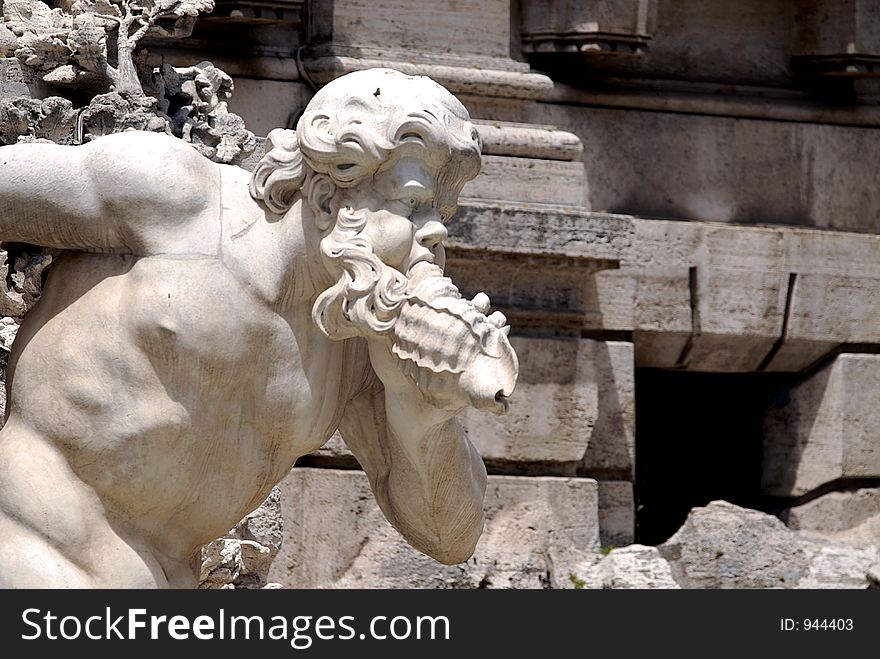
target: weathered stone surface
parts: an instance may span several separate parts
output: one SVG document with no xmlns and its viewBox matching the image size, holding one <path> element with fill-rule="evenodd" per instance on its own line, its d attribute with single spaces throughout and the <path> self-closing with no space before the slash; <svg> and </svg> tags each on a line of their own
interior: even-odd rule
<svg viewBox="0 0 880 659">
<path fill-rule="evenodd" d="M 778 268 L 781 236 L 771 230 L 734 228 L 708 224 L 690 224 L 652 220 L 634 220 L 632 246 L 623 256 L 619 271 L 600 272 L 596 277 L 602 322 L 607 328 L 635 329 L 636 361 L 640 366 L 675 367 L 706 371 L 754 371 L 772 347 L 781 331 L 786 289 Z"/>
<path fill-rule="evenodd" d="M 788 6 L 754 0 L 743 0 L 733 5 L 720 0 L 702 0 L 691 2 L 671 2 L 626 0 L 610 3 L 592 0 L 573 2 L 549 0 L 538 4 L 532 9 L 543 19 L 537 23 L 545 30 L 559 29 L 560 18 L 581 19 L 581 24 L 568 24 L 565 34 L 567 40 L 582 39 L 584 33 L 602 29 L 598 38 L 608 40 L 628 36 L 627 45 L 632 46 L 635 37 L 656 37 L 648 41 L 648 57 L 634 57 L 596 49 L 582 53 L 569 49 L 554 72 L 576 80 L 581 69 L 601 63 L 601 69 L 614 75 L 629 76 L 637 75 L 668 80 L 725 80 L 774 85 L 790 82 L 790 47 L 792 15 Z M 522 28 L 526 31 L 537 22 L 532 17 Z M 562 11 L 569 6 L 568 16 Z"/>
<path fill-rule="evenodd" d="M 449 247 L 462 250 L 478 250 L 482 253 L 500 252 L 509 255 L 524 255 L 554 258 L 558 264 L 567 258 L 609 262 L 604 267 L 616 265 L 630 246 L 634 236 L 633 217 L 589 212 L 583 209 L 562 206 L 503 203 L 468 199 L 463 200 L 457 213 L 448 221 Z"/>
<path fill-rule="evenodd" d="M 880 236 L 791 229 L 784 232 L 784 270 L 796 274 L 785 340 L 767 370 L 800 370 L 816 361 L 840 343 L 880 343 Z"/>
<path fill-rule="evenodd" d="M 597 271 L 616 266 L 631 237 L 632 229 L 627 218 L 590 213 L 570 207 L 467 200 L 447 225 L 449 233 L 449 248 L 447 252 L 447 271 L 459 284 L 463 293 L 471 296 L 483 290 L 503 309 L 513 325 L 524 328 L 539 328 L 542 335 L 555 336 L 563 328 L 568 335 L 578 336 L 584 327 L 596 327 L 601 324 L 594 275 Z"/>
<path fill-rule="evenodd" d="M 874 547 L 857 547 L 806 534 L 796 534 L 808 559 L 808 570 L 796 587 L 803 589 L 864 589 L 870 585 L 870 567 L 880 558 L 880 542 Z"/>
<path fill-rule="evenodd" d="M 599 490 L 598 510 L 600 531 L 600 542 L 603 547 L 619 547 L 631 544 L 634 540 L 635 522 L 635 508 L 632 482 L 598 480 Z"/>
<path fill-rule="evenodd" d="M 806 368 L 841 343 L 880 343 L 879 317 L 880 237 L 795 228 L 727 227 L 716 224 L 675 222 L 632 218 L 632 235 L 621 253 L 620 268 L 595 274 L 597 312 L 588 319 L 604 329 L 633 330 L 638 366 L 675 367 L 711 371 L 754 371 L 763 365 L 768 371 L 798 371 Z M 781 336 L 787 299 L 790 305 L 785 337 Z M 773 348 L 775 352 L 768 365 L 763 362 Z"/>
<path fill-rule="evenodd" d="M 73 142 L 77 115 L 70 100 L 58 97 L 49 97 L 45 99 L 35 99 L 24 96 L 0 98 L 0 143 L 5 144 L 42 140 L 68 144 Z"/>
<path fill-rule="evenodd" d="M 664 558 L 656 547 L 636 544 L 611 550 L 599 563 L 588 570 L 583 578 L 583 587 L 593 589 L 676 589 L 681 588 L 673 578 L 669 562 Z"/>
<path fill-rule="evenodd" d="M 842 478 L 880 477 L 880 445 L 876 440 L 876 429 L 880 423 L 880 408 L 876 404 L 875 393 L 880 382 L 880 355 L 864 354 L 840 354 L 830 363 L 790 389 L 786 403 L 768 408 L 765 418 L 763 471 L 762 484 L 766 493 L 778 496 L 800 496 L 826 483 Z"/>
<path fill-rule="evenodd" d="M 274 128 L 291 125 L 299 110 L 305 107 L 313 92 L 305 83 L 280 80 L 268 80 L 235 75 L 235 92 L 228 102 L 229 111 L 246 118 L 247 127 L 257 136 L 265 136 Z M 283 103 L 277 100 L 284 99 Z"/>
<path fill-rule="evenodd" d="M 486 527 L 473 557 L 467 563 L 445 567 L 410 548 L 384 520 L 372 496 L 365 475 L 357 471 L 297 468 L 281 483 L 284 501 L 296 502 L 285 506 L 285 544 L 269 575 L 272 580 L 290 587 L 528 588 L 571 587 L 570 574 L 598 559 L 597 484 L 591 479 L 490 476 L 486 500 Z"/>
<path fill-rule="evenodd" d="M 463 11 L 458 7 L 444 3 L 413 3 L 407 0 L 336 0 L 333 7 L 332 24 L 334 42 L 386 48 L 391 44 L 416 51 L 463 52 L 492 57 L 508 57 L 510 50 L 510 4 L 504 0 L 491 0 L 481 3 L 479 12 Z M 325 30 L 332 26 L 322 25 Z"/>
<path fill-rule="evenodd" d="M 262 588 L 268 585 L 268 575 L 271 563 L 278 553 L 283 541 L 283 525 L 280 490 L 276 485 L 266 500 L 254 511 L 249 514 L 223 537 L 213 541 L 202 549 L 199 588 Z"/>
<path fill-rule="evenodd" d="M 877 195 L 867 193 L 880 170 L 875 154 L 880 150 L 880 138 L 872 126 L 838 126 L 812 122 L 780 122 L 729 116 L 702 116 L 660 111 L 648 112 L 625 108 L 580 107 L 573 111 L 568 105 L 539 103 L 529 120 L 554 125 L 579 136 L 589 156 L 585 161 L 590 209 L 652 217 L 757 224 L 795 224 L 823 228 L 874 232 L 880 204 Z"/>
<path fill-rule="evenodd" d="M 704 507 L 693 509 L 682 527 L 666 542 L 659 546 L 660 553 L 669 561 L 675 581 L 684 588 L 794 588 L 809 573 L 810 561 L 801 544 L 779 519 L 761 512 L 742 508 L 723 501 L 715 501 Z"/>
<path fill-rule="evenodd" d="M 461 193 L 466 198 L 472 198 L 524 203 L 542 203 L 581 207 L 585 205 L 585 192 L 582 184 L 584 163 L 497 155 L 484 155 L 480 175 L 467 185 Z"/>
<path fill-rule="evenodd" d="M 684 525 L 671 539 L 658 548 L 635 545 L 612 550 L 602 561 L 571 577 L 576 587 L 599 588 L 864 588 L 870 584 L 872 566 L 880 556 L 880 546 L 876 543 L 860 546 L 839 538 L 828 538 L 811 533 L 790 531 L 775 517 L 717 500 L 703 508 L 693 509 Z"/>
<path fill-rule="evenodd" d="M 880 514 L 880 488 L 861 488 L 856 490 L 841 492 L 830 492 L 808 502 L 788 509 L 782 513 L 782 518 L 791 529 L 814 531 L 821 533 L 837 533 L 857 526 L 870 518 Z"/>
<path fill-rule="evenodd" d="M 522 373 L 512 400 L 511 410 L 503 418 L 469 411 L 463 414 L 464 428 L 484 459 L 529 462 L 551 461 L 560 462 L 581 462 L 586 469 L 632 474 L 634 449 L 634 396 L 632 344 L 621 342 L 603 342 L 586 339 L 549 339 L 514 337 L 511 342 L 519 355 Z"/>
<path fill-rule="evenodd" d="M 848 544 L 859 547 L 867 547 L 876 546 L 879 544 L 877 539 L 880 538 L 880 513 L 867 519 L 855 527 L 830 535 L 831 539 L 839 540 Z"/>
</svg>

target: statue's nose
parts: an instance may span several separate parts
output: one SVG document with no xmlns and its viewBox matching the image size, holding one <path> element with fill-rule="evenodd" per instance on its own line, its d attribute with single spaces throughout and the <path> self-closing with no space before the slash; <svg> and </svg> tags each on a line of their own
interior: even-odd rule
<svg viewBox="0 0 880 659">
<path fill-rule="evenodd" d="M 418 244 L 432 250 L 440 244 L 447 238 L 448 232 L 445 226 L 440 221 L 431 219 L 427 221 L 416 230 L 415 239 Z"/>
</svg>

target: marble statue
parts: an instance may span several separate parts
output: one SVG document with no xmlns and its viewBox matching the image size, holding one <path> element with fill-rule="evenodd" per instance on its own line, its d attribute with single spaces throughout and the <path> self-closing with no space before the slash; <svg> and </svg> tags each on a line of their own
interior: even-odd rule
<svg viewBox="0 0 880 659">
<path fill-rule="evenodd" d="M 193 556 L 200 546 L 223 534 L 264 499 L 299 457 L 320 447 L 337 429 L 363 467 L 384 515 L 414 547 L 446 564 L 468 559 L 481 533 L 486 473 L 481 459 L 453 417 L 467 405 L 501 414 L 515 385 L 518 367 L 503 314 L 490 312 L 485 294 L 467 301 L 443 274 L 445 221 L 454 212 L 461 187 L 480 170 L 479 136 L 462 104 L 432 80 L 374 68 L 342 76 L 316 93 L 294 130 L 271 131 L 264 156 L 253 172 L 208 160 L 189 145 L 167 135 L 135 131 L 108 135 L 81 146 L 34 143 L 0 147 L 0 240 L 65 249 L 48 271 L 42 298 L 25 318 L 9 356 L 7 421 L 0 434 L 0 587 L 189 587 L 195 584 Z"/>
</svg>

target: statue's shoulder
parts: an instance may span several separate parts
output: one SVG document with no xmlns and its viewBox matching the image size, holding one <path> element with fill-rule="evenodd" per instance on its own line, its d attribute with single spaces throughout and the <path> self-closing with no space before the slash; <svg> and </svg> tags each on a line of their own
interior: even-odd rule
<svg viewBox="0 0 880 659">
<path fill-rule="evenodd" d="M 207 174 L 215 172 L 217 165 L 200 154 L 189 144 L 175 137 L 162 133 L 143 131 L 126 131 L 103 136 L 90 142 L 86 146 L 91 152 L 93 160 L 102 161 L 115 167 L 158 172 L 168 172 L 181 173 L 181 167 L 193 174 Z"/>
<path fill-rule="evenodd" d="M 220 194 L 224 228 L 224 234 L 233 236 L 240 235 L 265 217 L 265 212 L 262 206 L 251 196 L 249 186 L 252 175 L 251 172 L 236 165 L 218 164 L 217 169 L 220 176 Z"/>
<path fill-rule="evenodd" d="M 88 149 L 85 164 L 102 194 L 140 216 L 144 202 L 155 210 L 160 204 L 181 220 L 207 211 L 210 215 L 217 210 L 219 182 L 220 176 L 217 164 L 204 157 L 190 145 L 177 138 L 163 134 L 140 131 L 128 131 L 102 136 L 80 148 Z"/>
</svg>

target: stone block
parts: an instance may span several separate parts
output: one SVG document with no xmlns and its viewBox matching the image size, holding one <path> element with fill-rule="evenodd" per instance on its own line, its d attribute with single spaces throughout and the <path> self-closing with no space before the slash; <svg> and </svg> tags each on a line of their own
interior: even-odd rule
<svg viewBox="0 0 880 659">
<path fill-rule="evenodd" d="M 632 238 L 622 253 L 619 269 L 599 272 L 595 277 L 600 325 L 603 329 L 632 331 L 635 345 L 635 359 L 638 366 L 670 368 L 676 365 L 692 333 L 692 314 L 689 281 L 689 270 L 694 264 L 694 255 L 701 240 L 701 228 L 699 224 L 632 218 Z"/>
<path fill-rule="evenodd" d="M 526 203 L 541 203 L 580 207 L 585 206 L 584 164 L 580 162 L 492 155 L 483 155 L 481 172 L 475 179 L 466 184 L 462 192 L 462 197 L 479 199 Z"/>
<path fill-rule="evenodd" d="M 779 265 L 782 259 L 781 234 L 775 230 L 705 225 L 700 246 L 694 256 L 696 275 L 694 295 L 696 299 L 695 334 L 691 350 L 683 358 L 683 365 L 692 370 L 719 372 L 753 371 L 757 369 L 782 332 L 787 276 L 780 272 Z"/>
<path fill-rule="evenodd" d="M 567 259 L 606 262 L 603 267 L 614 267 L 630 248 L 634 237 L 633 217 L 589 212 L 583 209 L 559 206 L 509 203 L 496 203 L 471 199 L 461 199 L 459 210 L 448 223 L 448 246 L 457 250 L 468 250 L 486 255 L 494 252 L 509 255 L 525 255 L 558 259 L 559 263 L 565 264 Z"/>
<path fill-rule="evenodd" d="M 583 586 L 592 589 L 677 589 L 681 588 L 674 580 L 669 564 L 656 547 L 636 544 L 613 550 L 596 565 L 587 571 L 583 579 Z"/>
<path fill-rule="evenodd" d="M 697 222 L 677 222 L 632 218 L 632 237 L 621 253 L 620 269 L 596 273 L 596 311 L 590 318 L 604 329 L 633 331 L 636 361 L 639 366 L 721 372 L 754 371 L 763 365 L 767 371 L 798 371 L 806 369 L 842 343 L 880 343 L 880 237 L 796 228 L 741 227 Z M 774 351 L 769 365 L 763 362 Z"/>
<path fill-rule="evenodd" d="M 795 588 L 809 571 L 809 559 L 801 544 L 789 529 L 777 518 L 762 512 L 742 508 L 724 501 L 713 501 L 707 506 L 693 509 L 680 529 L 668 540 L 658 547 L 661 554 L 670 563 L 674 579 L 683 588 Z"/>
<path fill-rule="evenodd" d="M 511 341 L 520 359 L 520 375 L 508 414 L 499 416 L 479 412 L 470 408 L 462 412 L 461 417 L 466 432 L 485 460 L 510 462 L 579 462 L 582 470 L 592 474 L 611 473 L 624 478 L 632 478 L 634 459 L 634 402 L 633 345 L 625 342 L 604 342 L 585 339 L 560 339 L 513 337 Z"/>
<path fill-rule="evenodd" d="M 295 468 L 282 483 L 285 537 L 281 552 L 270 571 L 269 579 L 289 587 L 426 588 L 522 588 L 571 587 L 570 575 L 585 565 L 591 565 L 599 559 L 598 490 L 595 480 L 570 478 L 490 476 L 486 496 L 486 525 L 473 557 L 465 563 L 446 567 L 412 549 L 383 517 L 374 500 L 365 475 L 358 471 Z"/>
<path fill-rule="evenodd" d="M 880 422 L 880 409 L 876 402 L 876 393 L 880 387 L 880 355 L 864 354 L 840 354 L 830 363 L 791 388 L 787 393 L 788 400 L 767 410 L 764 424 L 763 489 L 766 494 L 777 496 L 801 496 L 827 483 L 844 478 L 880 478 L 880 444 L 877 433 Z"/>
<path fill-rule="evenodd" d="M 880 514 L 880 488 L 861 488 L 850 491 L 831 492 L 805 503 L 790 508 L 783 512 L 782 517 L 790 528 L 829 534 L 837 533 L 856 527 L 870 518 Z"/>
<path fill-rule="evenodd" d="M 864 589 L 870 586 L 870 567 L 880 558 L 878 547 L 857 547 L 847 544 L 835 543 L 827 539 L 798 536 L 802 547 L 808 559 L 808 571 L 798 583 L 798 588 L 805 589 Z"/>
<path fill-rule="evenodd" d="M 577 335 L 581 324 L 595 314 L 595 302 L 590 289 L 592 273 L 588 260 L 561 265 L 548 258 L 509 255 L 464 253 L 452 248 L 447 252 L 446 274 L 452 278 L 462 295 L 469 298 L 482 291 L 490 297 L 493 308 L 503 312 L 514 330 L 533 327 L 567 328 Z"/>
<path fill-rule="evenodd" d="M 784 122 L 738 117 L 664 112 L 659 104 L 654 111 L 608 107 L 614 99 L 606 99 L 604 108 L 540 103 L 531 120 L 556 126 L 579 136 L 584 145 L 590 209 L 647 217 L 672 218 L 750 224 L 798 225 L 840 230 L 875 232 L 880 211 L 880 197 L 871 192 L 880 175 L 880 137 L 873 126 L 831 125 L 817 122 Z"/>
<path fill-rule="evenodd" d="M 787 274 L 779 267 L 783 260 L 782 233 L 773 229 L 634 219 L 632 240 L 622 254 L 620 270 L 601 272 L 596 275 L 600 317 L 606 329 L 632 329 L 636 342 L 636 361 L 639 366 L 659 367 L 718 372 L 755 371 L 777 341 L 782 329 L 787 287 Z M 619 300 L 632 300 L 629 305 Z"/>
<path fill-rule="evenodd" d="M 785 270 L 796 274 L 785 340 L 781 348 L 769 365 L 768 370 L 800 370 L 813 363 L 841 343 L 880 343 L 880 236 L 790 229 L 784 232 Z"/>
<path fill-rule="evenodd" d="M 619 547 L 631 544 L 634 540 L 635 520 L 635 508 L 633 490 L 633 483 L 626 481 L 607 481 L 599 480 L 599 499 L 598 508 L 600 532 L 600 542 L 603 547 Z"/>
<path fill-rule="evenodd" d="M 383 49 L 393 47 L 417 52 L 434 51 L 441 53 L 465 53 L 487 57 L 507 58 L 510 53 L 510 4 L 505 0 L 487 0 L 478 6 L 461 7 L 455 3 L 403 0 L 336 0 L 332 5 L 333 42 L 342 44 Z"/>
</svg>

